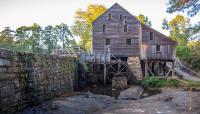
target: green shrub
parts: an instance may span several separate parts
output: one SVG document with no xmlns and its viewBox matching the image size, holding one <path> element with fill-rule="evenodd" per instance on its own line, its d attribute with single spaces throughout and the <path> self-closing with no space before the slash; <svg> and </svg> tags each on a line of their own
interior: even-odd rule
<svg viewBox="0 0 200 114">
<path fill-rule="evenodd" d="M 168 79 L 170 80 L 166 80 L 165 85 L 165 86 L 170 87 L 168 86 L 173 87 L 179 87 L 181 84 L 181 82 L 175 79 Z"/>
<path fill-rule="evenodd" d="M 144 78 L 141 83 L 144 87 L 160 87 L 164 86 L 164 80 L 162 80 L 158 77 L 154 76 L 148 76 Z"/>
<path fill-rule="evenodd" d="M 149 88 L 150 87 L 154 87 L 152 88 L 156 87 L 154 88 L 167 87 L 177 87 L 181 86 L 181 82 L 175 79 L 167 79 L 169 80 L 162 79 L 157 76 L 147 76 L 149 77 L 145 77 L 141 82 L 141 84 L 145 87 Z"/>
</svg>

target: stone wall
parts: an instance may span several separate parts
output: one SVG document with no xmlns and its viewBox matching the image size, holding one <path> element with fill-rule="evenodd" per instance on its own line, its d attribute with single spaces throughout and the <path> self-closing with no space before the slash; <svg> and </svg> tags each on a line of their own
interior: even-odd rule
<svg viewBox="0 0 200 114">
<path fill-rule="evenodd" d="M 29 105 L 33 104 L 37 104 L 45 100 L 50 99 L 61 94 L 65 92 L 71 91 L 73 88 L 73 80 L 75 80 L 77 61 L 76 57 L 61 57 L 54 55 L 33 54 L 31 53 L 17 53 L 6 50 L 0 50 L 0 113 L 14 113 L 20 110 Z"/>
<path fill-rule="evenodd" d="M 127 64 L 128 62 L 128 66 L 132 74 L 132 78 L 129 80 L 142 80 L 143 78 L 141 65 L 139 57 L 128 57 Z"/>
</svg>

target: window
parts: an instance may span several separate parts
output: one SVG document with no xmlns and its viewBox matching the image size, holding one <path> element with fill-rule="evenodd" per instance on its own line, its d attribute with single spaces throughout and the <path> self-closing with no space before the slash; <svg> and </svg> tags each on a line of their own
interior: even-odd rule
<svg viewBox="0 0 200 114">
<path fill-rule="evenodd" d="M 112 16 L 113 15 L 109 14 L 109 20 L 111 20 Z"/>
<path fill-rule="evenodd" d="M 150 32 L 150 40 L 153 40 L 153 32 Z"/>
<path fill-rule="evenodd" d="M 123 18 L 123 14 L 120 14 L 120 20 L 124 19 Z"/>
<path fill-rule="evenodd" d="M 126 43 L 127 45 L 131 45 L 131 39 L 126 39 Z"/>
<path fill-rule="evenodd" d="M 156 52 L 160 52 L 160 45 L 156 45 Z"/>
<path fill-rule="evenodd" d="M 103 32 L 105 32 L 106 25 L 103 24 Z"/>
<path fill-rule="evenodd" d="M 110 39 L 106 39 L 106 45 L 110 45 Z"/>
<path fill-rule="evenodd" d="M 127 32 L 128 30 L 128 26 L 126 25 L 124 25 L 124 32 Z"/>
</svg>

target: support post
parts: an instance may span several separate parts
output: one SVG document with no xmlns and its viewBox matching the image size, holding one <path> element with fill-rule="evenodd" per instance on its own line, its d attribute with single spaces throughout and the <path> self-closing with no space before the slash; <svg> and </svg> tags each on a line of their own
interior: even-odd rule
<svg viewBox="0 0 200 114">
<path fill-rule="evenodd" d="M 118 65 L 118 73 L 120 73 L 121 65 L 121 59 L 120 57 L 118 61 L 117 59 Z"/>
<path fill-rule="evenodd" d="M 172 77 L 174 77 L 174 61 L 172 61 Z"/>
<path fill-rule="evenodd" d="M 154 62 L 150 63 L 153 65 L 151 65 L 152 69 L 151 67 L 152 74 L 153 72 L 155 75 L 154 69 L 155 63 Z"/>
<path fill-rule="evenodd" d="M 107 75 L 106 70 L 106 64 L 104 62 L 104 85 L 106 85 L 106 73 Z"/>
<path fill-rule="evenodd" d="M 148 70 L 148 63 L 149 62 L 145 61 L 145 76 L 148 76 L 149 75 Z"/>
<path fill-rule="evenodd" d="M 165 74 L 163 74 L 165 77 L 166 73 L 166 61 L 164 61 L 164 66 L 163 71 L 164 69 L 163 73 Z"/>
</svg>

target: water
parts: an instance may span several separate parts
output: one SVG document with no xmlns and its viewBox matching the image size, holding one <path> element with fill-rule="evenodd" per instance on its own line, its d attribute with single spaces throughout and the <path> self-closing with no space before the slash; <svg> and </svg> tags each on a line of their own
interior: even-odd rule
<svg viewBox="0 0 200 114">
<path fill-rule="evenodd" d="M 111 85 L 105 85 L 107 86 L 99 85 L 89 85 L 91 86 L 87 86 L 82 90 L 77 90 L 77 92 L 85 92 L 89 91 L 95 94 L 105 95 L 110 96 L 116 99 L 117 99 L 117 98 L 120 94 L 120 92 L 128 88 L 129 88 L 129 87 L 122 89 L 113 89 Z M 147 97 L 161 93 L 161 90 L 156 89 L 152 90 L 148 89 L 144 89 L 144 90 L 143 94 L 147 94 L 145 95 L 144 95 L 140 98 L 144 98 Z"/>
</svg>

